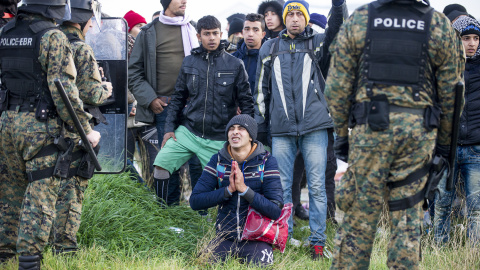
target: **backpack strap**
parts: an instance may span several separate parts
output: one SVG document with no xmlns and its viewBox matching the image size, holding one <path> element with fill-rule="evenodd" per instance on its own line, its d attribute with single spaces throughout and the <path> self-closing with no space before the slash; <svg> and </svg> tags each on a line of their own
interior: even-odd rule
<svg viewBox="0 0 480 270">
<path fill-rule="evenodd" d="M 264 156 L 262 164 L 258 165 L 257 171 L 260 177 L 260 180 L 263 185 L 264 172 L 265 170 L 265 165 L 267 158 L 268 157 Z"/>
<path fill-rule="evenodd" d="M 226 168 L 226 166 L 220 164 L 220 155 L 218 155 L 217 165 L 216 167 L 218 183 L 218 188 L 221 188 L 222 186 L 223 177 L 225 176 Z"/>
<path fill-rule="evenodd" d="M 217 173 L 218 187 L 221 188 L 222 186 L 222 182 L 225 175 L 226 170 L 226 166 L 220 164 L 220 157 L 218 156 L 216 169 Z M 265 164 L 268 158 L 267 159 L 268 154 L 263 157 L 263 161 L 261 165 L 260 163 L 257 168 L 257 171 L 260 177 L 260 180 L 263 185 L 264 172 L 265 170 Z"/>
</svg>

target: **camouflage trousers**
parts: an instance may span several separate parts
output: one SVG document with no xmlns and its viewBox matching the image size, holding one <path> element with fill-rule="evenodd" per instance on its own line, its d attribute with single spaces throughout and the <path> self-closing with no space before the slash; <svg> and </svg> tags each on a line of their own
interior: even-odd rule
<svg viewBox="0 0 480 270">
<path fill-rule="evenodd" d="M 17 253 L 24 255 L 41 253 L 48 242 L 50 233 L 56 216 L 56 205 L 64 206 L 69 198 L 62 198 L 68 194 L 63 187 L 72 179 L 61 179 L 53 176 L 29 182 L 27 177 L 27 173 L 52 167 L 56 164 L 57 153 L 39 158 L 34 158 L 37 153 L 45 146 L 53 143 L 54 138 L 50 135 L 59 135 L 60 127 L 56 120 L 50 120 L 47 124 L 36 120 L 33 113 L 8 111 L 3 113 L 0 122 L 0 169 L 2 173 L 0 177 L 0 253 Z"/>
<path fill-rule="evenodd" d="M 436 130 L 428 133 L 423 126 L 423 116 L 404 113 L 390 113 L 390 128 L 384 131 L 377 132 L 373 131 L 366 125 L 356 125 L 349 137 L 349 166 L 336 192 L 336 199 L 338 207 L 345 212 L 344 219 L 336 234 L 334 256 L 331 269 L 368 269 L 378 222 L 383 209 L 384 201 L 397 200 L 412 196 L 423 189 L 427 180 L 426 176 L 407 185 L 389 190 L 386 182 L 395 182 L 403 180 L 412 172 L 424 166 L 430 162 L 435 146 Z M 389 212 L 389 225 L 391 232 L 388 247 L 388 259 L 387 264 L 390 269 L 418 269 L 420 258 L 420 245 L 422 218 L 423 218 L 422 203 L 418 204 L 410 209 Z"/>
<path fill-rule="evenodd" d="M 65 251 L 74 250 L 78 248 L 76 235 L 79 229 L 81 222 L 82 205 L 84 197 L 84 193 L 88 185 L 88 180 L 78 176 L 66 179 L 62 179 L 59 190 L 58 197 L 55 208 L 55 217 L 50 236 L 49 242 L 56 251 Z"/>
</svg>

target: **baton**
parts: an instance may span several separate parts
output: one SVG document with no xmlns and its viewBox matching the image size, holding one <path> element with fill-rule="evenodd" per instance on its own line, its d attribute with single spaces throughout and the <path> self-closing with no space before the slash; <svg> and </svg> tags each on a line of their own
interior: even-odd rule
<svg viewBox="0 0 480 270">
<path fill-rule="evenodd" d="M 455 87 L 455 95 L 454 112 L 452 124 L 452 131 L 449 155 L 449 167 L 450 173 L 447 178 L 446 189 L 448 191 L 452 190 L 453 186 L 454 173 L 453 171 L 455 164 L 456 157 L 457 151 L 457 143 L 459 132 L 459 124 L 461 112 L 461 107 L 463 96 L 464 85 L 463 82 L 459 82 Z"/>
<path fill-rule="evenodd" d="M 85 132 L 79 120 L 77 115 L 74 110 L 68 97 L 63 86 L 59 80 L 55 78 L 54 82 L 57 89 L 67 109 L 69 114 L 73 121 L 75 127 L 80 136 L 81 140 L 79 143 L 89 155 L 91 158 L 97 171 L 101 171 L 103 169 L 99 163 L 95 153 L 92 146 L 88 140 Z"/>
</svg>

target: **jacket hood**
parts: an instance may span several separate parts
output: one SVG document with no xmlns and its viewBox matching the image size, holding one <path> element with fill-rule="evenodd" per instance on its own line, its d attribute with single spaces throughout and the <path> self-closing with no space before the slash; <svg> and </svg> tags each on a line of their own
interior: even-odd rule
<svg viewBox="0 0 480 270">
<path fill-rule="evenodd" d="M 264 15 L 266 9 L 268 8 L 272 8 L 279 17 L 279 19 L 283 28 L 285 29 L 285 25 L 284 25 L 282 16 L 283 12 L 283 5 L 277 1 L 276 0 L 273 0 L 269 1 L 263 1 L 259 6 L 258 10 L 258 14 Z M 278 36 L 278 32 L 274 32 L 270 30 L 266 27 L 265 30 L 267 39 L 272 38 L 274 38 Z"/>
<path fill-rule="evenodd" d="M 280 18 L 280 20 L 282 23 L 283 26 L 283 21 L 282 17 L 283 11 L 283 6 L 278 1 L 274 0 L 272 1 L 263 1 L 259 6 L 258 10 L 258 14 L 264 15 L 266 9 L 270 7 L 275 10 L 275 12 Z"/>
<path fill-rule="evenodd" d="M 263 145 L 260 141 L 256 140 L 253 142 L 257 144 L 257 148 L 255 149 L 253 153 L 248 156 L 245 161 L 248 162 L 253 159 L 259 155 L 263 154 L 263 155 L 267 153 Z M 228 151 L 228 144 L 229 146 L 228 140 L 226 143 L 225 141 L 224 147 L 219 151 L 219 155 L 224 159 L 231 161 L 233 158 Z"/>
<path fill-rule="evenodd" d="M 227 40 L 221 40 L 219 45 L 217 49 L 216 50 L 212 52 L 214 56 L 216 56 L 218 55 L 226 49 L 228 45 L 229 44 Z M 199 47 L 195 48 L 192 49 L 191 52 L 192 55 L 205 55 L 209 52 L 201 45 Z"/>
<path fill-rule="evenodd" d="M 311 27 L 307 25 L 303 32 L 296 36 L 295 39 L 302 39 L 300 40 L 308 39 L 314 36 L 316 33 Z M 279 35 L 282 39 L 291 39 L 289 35 L 287 34 L 287 30 L 286 28 L 282 30 Z"/>
</svg>

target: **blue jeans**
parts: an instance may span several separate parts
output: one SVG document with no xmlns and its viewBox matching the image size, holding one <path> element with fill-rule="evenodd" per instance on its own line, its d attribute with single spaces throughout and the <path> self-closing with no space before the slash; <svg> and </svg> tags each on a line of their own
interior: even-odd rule
<svg viewBox="0 0 480 270">
<path fill-rule="evenodd" d="M 160 146 L 164 136 L 164 128 L 166 121 L 166 120 L 168 113 L 168 106 L 166 106 L 162 112 L 158 114 L 155 114 L 155 123 L 157 130 L 158 139 L 159 145 Z"/>
<path fill-rule="evenodd" d="M 434 238 L 437 243 L 445 243 L 449 240 L 451 216 L 451 207 L 454 200 L 456 191 L 455 186 L 460 177 L 464 181 L 465 187 L 467 210 L 467 222 L 468 220 L 467 232 L 469 239 L 474 243 L 479 243 L 480 239 L 480 145 L 472 145 L 468 146 L 457 146 L 457 157 L 454 170 L 454 188 L 450 191 L 446 191 L 446 177 L 442 178 L 438 187 L 439 189 L 435 197 L 435 210 L 434 227 L 435 231 Z"/>
<path fill-rule="evenodd" d="M 292 203 L 293 168 L 298 147 L 302 153 L 306 170 L 309 194 L 309 220 L 311 233 L 309 240 L 311 245 L 318 245 L 325 246 L 326 236 L 325 232 L 326 226 L 326 222 L 327 202 L 325 186 L 325 174 L 327 159 L 328 136 L 326 128 L 325 130 L 316 131 L 300 136 L 285 136 L 272 138 L 272 154 L 277 159 L 282 185 L 284 192 L 284 203 Z M 288 222 L 289 226 L 289 235 L 291 238 L 293 231 L 293 217 L 291 216 Z"/>
</svg>

